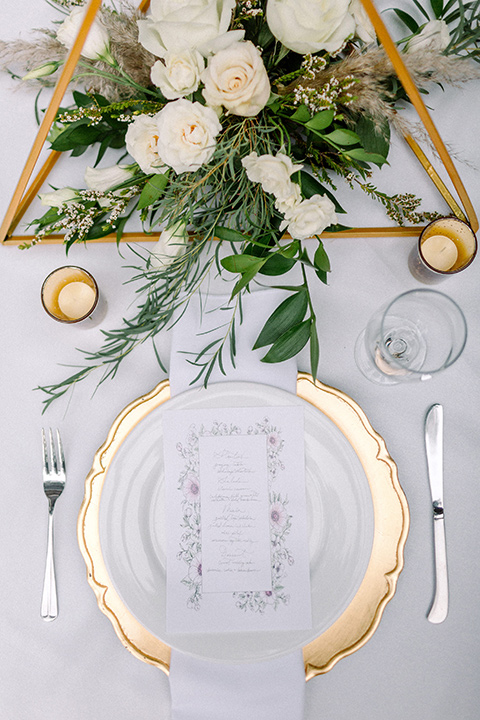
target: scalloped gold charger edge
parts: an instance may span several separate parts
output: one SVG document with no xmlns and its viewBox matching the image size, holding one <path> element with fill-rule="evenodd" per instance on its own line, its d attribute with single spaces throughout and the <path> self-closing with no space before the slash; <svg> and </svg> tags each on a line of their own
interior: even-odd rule
<svg viewBox="0 0 480 720">
<path fill-rule="evenodd" d="M 361 585 L 347 609 L 325 632 L 303 648 L 306 680 L 327 672 L 342 658 L 356 651 L 368 641 L 377 628 L 386 605 L 394 595 L 399 575 L 403 567 L 403 552 L 409 528 L 409 513 L 407 501 L 398 480 L 397 468 L 386 447 L 384 440 L 372 427 L 363 411 L 353 400 L 342 392 L 312 379 L 308 373 L 299 373 L 297 383 L 297 395 L 317 408 L 337 426 L 353 447 L 364 469 L 371 491 L 374 513 L 374 536 L 370 560 Z M 156 666 L 169 674 L 170 647 L 154 636 L 129 612 L 113 586 L 108 574 L 101 550 L 99 526 L 100 500 L 108 468 L 116 452 L 131 430 L 154 409 L 170 399 L 169 380 L 164 380 L 149 393 L 133 401 L 116 418 L 104 443 L 97 452 L 85 483 L 85 493 L 79 514 L 77 530 L 79 546 L 87 567 L 87 579 L 95 594 L 100 609 L 110 620 L 119 639 L 130 652 L 143 661 Z"/>
</svg>

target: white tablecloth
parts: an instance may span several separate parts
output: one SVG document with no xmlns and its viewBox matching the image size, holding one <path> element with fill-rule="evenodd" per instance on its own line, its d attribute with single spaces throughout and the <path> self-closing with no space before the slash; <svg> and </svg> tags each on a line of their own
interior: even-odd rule
<svg viewBox="0 0 480 720">
<path fill-rule="evenodd" d="M 334 239 L 325 242 L 333 266 L 328 287 L 318 284 L 314 293 L 321 347 L 319 379 L 345 391 L 362 406 L 376 430 L 385 438 L 410 505 L 411 527 L 396 595 L 386 609 L 378 630 L 365 646 L 307 685 L 306 720 L 403 720 L 407 718 L 422 720 L 476 720 L 480 703 L 480 606 L 478 600 L 478 556 L 480 528 L 476 515 L 480 426 L 480 261 L 438 287 L 457 301 L 464 311 L 470 331 L 466 350 L 454 367 L 429 382 L 388 388 L 372 385 L 357 371 L 353 357 L 354 341 L 370 315 L 382 302 L 406 290 L 422 286 L 410 276 L 406 261 L 414 239 Z M 96 349 L 101 341 L 100 329 L 84 331 L 55 323 L 44 314 L 39 301 L 40 284 L 51 269 L 66 263 L 62 246 L 45 246 L 22 252 L 14 247 L 0 247 L 2 412 L 1 453 L 2 478 L 0 528 L 2 565 L 0 637 L 0 720 L 82 720 L 93 717 L 111 720 L 170 717 L 169 679 L 157 669 L 141 662 L 123 648 L 108 620 L 98 609 L 76 541 L 76 521 L 91 460 L 117 414 L 133 399 L 150 390 L 163 377 L 148 343 L 124 362 L 114 383 L 106 383 L 93 395 L 97 378 L 91 378 L 41 416 L 41 394 L 33 388 L 61 380 L 82 358 L 75 348 Z M 435 627 L 425 619 L 433 594 L 432 520 L 423 439 L 423 421 L 427 408 L 437 401 L 445 407 L 445 497 L 451 603 L 447 622 Z M 56 509 L 56 552 L 60 615 L 54 623 L 43 623 L 39 614 L 46 544 L 47 504 L 42 490 L 40 432 L 42 424 L 61 427 L 68 464 L 68 486 Z M 435 109 L 435 121 L 452 150 L 469 163 L 456 162 L 475 207 L 480 208 L 478 120 L 480 88 L 478 81 L 461 90 L 433 90 L 427 101 Z M 0 205 L 2 218 L 35 134 L 32 92 L 15 91 L 16 84 L 3 75 L 1 82 L 2 159 Z M 131 275 L 132 254 L 124 247 L 123 259 L 112 245 L 73 248 L 68 259 L 92 271 L 110 304 L 104 328 L 116 328 L 135 302 L 131 285 L 122 285 Z M 425 209 L 445 211 L 445 206 L 401 141 L 395 139 L 389 165 L 377 175 L 388 192 L 414 192 L 424 198 Z M 25 0 L 2 7 L 2 37 L 28 36 L 30 27 L 46 26 L 52 16 L 47 4 Z M 383 211 L 360 193 L 343 192 L 342 199 L 352 210 L 347 222 L 366 225 L 384 224 Z M 56 185 L 75 183 L 69 162 L 58 167 Z M 159 344 L 163 357 L 168 358 L 170 339 L 166 334 Z M 299 370 L 308 370 L 307 352 L 299 358 Z"/>
</svg>

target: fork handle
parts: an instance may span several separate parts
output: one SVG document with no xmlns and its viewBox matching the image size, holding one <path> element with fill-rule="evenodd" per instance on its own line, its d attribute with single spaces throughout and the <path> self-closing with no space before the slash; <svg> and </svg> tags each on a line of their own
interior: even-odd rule
<svg viewBox="0 0 480 720">
<path fill-rule="evenodd" d="M 57 617 L 58 613 L 57 596 L 55 572 L 54 562 L 53 541 L 53 507 L 48 515 L 48 532 L 47 551 L 44 582 L 41 606 L 41 617 L 46 621 L 52 621 Z"/>
</svg>

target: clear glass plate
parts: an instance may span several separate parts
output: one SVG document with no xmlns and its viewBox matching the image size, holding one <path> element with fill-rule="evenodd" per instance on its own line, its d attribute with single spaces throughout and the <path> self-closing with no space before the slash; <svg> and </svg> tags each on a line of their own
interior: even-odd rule
<svg viewBox="0 0 480 720">
<path fill-rule="evenodd" d="M 374 533 L 374 515 L 370 485 L 358 456 L 347 438 L 322 411 L 299 397 L 273 387 L 258 384 L 225 382 L 209 386 L 208 390 L 193 389 L 155 407 L 138 422 L 122 440 L 106 470 L 99 509 L 99 535 L 101 550 L 110 580 L 125 607 L 149 633 L 171 647 L 211 660 L 240 662 L 261 660 L 281 655 L 308 644 L 329 628 L 349 606 L 363 580 L 371 556 Z M 167 635 L 165 627 L 165 521 L 162 422 L 163 410 L 193 409 L 218 407 L 287 406 L 303 406 L 305 415 L 306 478 L 313 628 L 307 631 Z"/>
</svg>

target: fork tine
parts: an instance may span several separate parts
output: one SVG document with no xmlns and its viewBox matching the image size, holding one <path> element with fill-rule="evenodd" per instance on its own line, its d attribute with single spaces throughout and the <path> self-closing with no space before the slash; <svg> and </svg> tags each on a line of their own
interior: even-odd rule
<svg viewBox="0 0 480 720">
<path fill-rule="evenodd" d="M 52 430 L 50 427 L 49 430 L 50 450 L 53 467 L 54 472 L 56 473 L 58 472 L 57 457 L 53 440 L 53 435 Z"/>
<path fill-rule="evenodd" d="M 59 459 L 60 469 L 64 474 L 66 470 L 65 463 L 65 459 L 63 450 L 63 446 L 61 441 L 60 434 L 58 428 L 56 430 L 58 448 L 59 454 Z"/>
<path fill-rule="evenodd" d="M 45 473 L 49 473 L 49 462 L 47 446 L 46 440 L 45 433 L 44 429 L 42 427 L 42 435 L 43 457 L 43 468 Z"/>
</svg>

